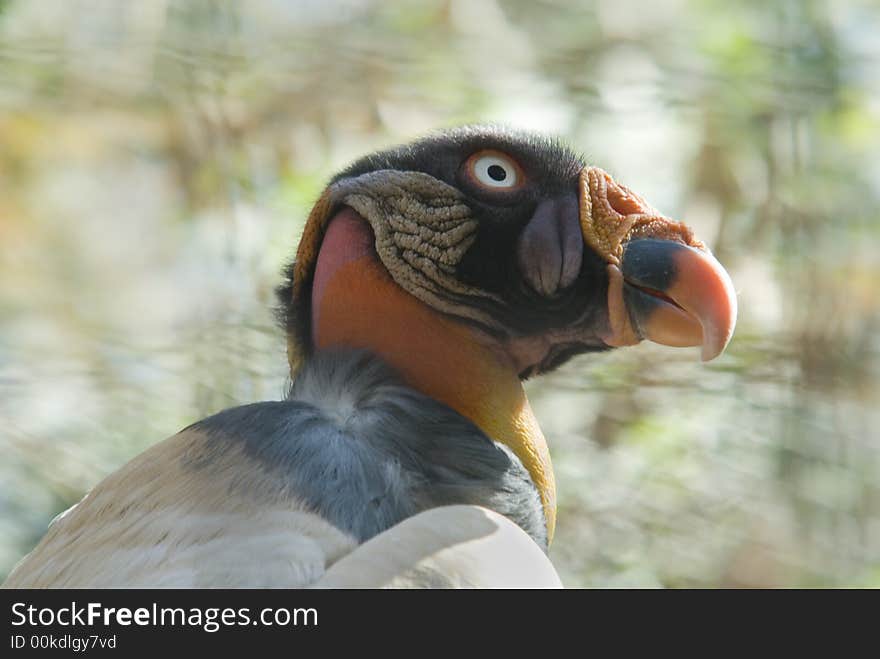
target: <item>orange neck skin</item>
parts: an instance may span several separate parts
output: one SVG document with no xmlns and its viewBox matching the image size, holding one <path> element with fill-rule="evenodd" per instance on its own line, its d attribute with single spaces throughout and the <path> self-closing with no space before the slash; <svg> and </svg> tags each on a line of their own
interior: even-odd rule
<svg viewBox="0 0 880 659">
<path fill-rule="evenodd" d="M 313 290 L 313 340 L 317 350 L 338 346 L 368 349 L 393 366 L 410 386 L 447 405 L 472 421 L 491 438 L 508 446 L 526 467 L 539 492 L 545 512 L 549 540 L 553 536 L 556 508 L 555 482 L 546 441 L 533 414 L 514 365 L 504 353 L 472 329 L 444 316 L 399 287 L 372 251 L 369 229 L 361 219 L 354 220 L 345 210 L 333 222 L 323 243 L 342 246 L 327 259 L 320 258 Z"/>
</svg>

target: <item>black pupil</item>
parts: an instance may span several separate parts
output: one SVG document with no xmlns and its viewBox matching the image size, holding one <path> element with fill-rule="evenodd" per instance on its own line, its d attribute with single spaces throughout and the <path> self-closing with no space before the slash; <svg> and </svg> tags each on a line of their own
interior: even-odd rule
<svg viewBox="0 0 880 659">
<path fill-rule="evenodd" d="M 507 177 L 507 172 L 501 165 L 494 164 L 489 166 L 487 172 L 490 178 L 494 180 L 499 182 L 504 181 Z"/>
</svg>

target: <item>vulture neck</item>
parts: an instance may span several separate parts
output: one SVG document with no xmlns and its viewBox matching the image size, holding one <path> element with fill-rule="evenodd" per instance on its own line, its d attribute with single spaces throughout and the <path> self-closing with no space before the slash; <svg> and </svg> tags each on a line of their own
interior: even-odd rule
<svg viewBox="0 0 880 659">
<path fill-rule="evenodd" d="M 396 369 L 410 386 L 447 405 L 469 419 L 491 438 L 508 446 L 528 470 L 541 498 L 547 524 L 548 540 L 552 538 L 556 511 L 555 482 L 546 441 L 537 423 L 513 363 L 504 353 L 476 331 L 439 313 L 398 286 L 372 250 L 373 237 L 368 225 L 352 211 L 343 211 L 332 222 L 323 241 L 315 275 L 312 296 L 312 336 L 316 350 L 342 346 L 371 350 Z"/>
</svg>

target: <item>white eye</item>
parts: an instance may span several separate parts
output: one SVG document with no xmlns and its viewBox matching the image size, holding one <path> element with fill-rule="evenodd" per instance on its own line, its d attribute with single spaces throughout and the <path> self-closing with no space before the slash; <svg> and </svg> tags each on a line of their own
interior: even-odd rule
<svg viewBox="0 0 880 659">
<path fill-rule="evenodd" d="M 473 154 L 469 160 L 469 169 L 473 178 L 482 186 L 495 189 L 509 189 L 517 187 L 521 182 L 521 174 L 518 165 L 510 158 L 499 152 L 484 152 Z"/>
</svg>

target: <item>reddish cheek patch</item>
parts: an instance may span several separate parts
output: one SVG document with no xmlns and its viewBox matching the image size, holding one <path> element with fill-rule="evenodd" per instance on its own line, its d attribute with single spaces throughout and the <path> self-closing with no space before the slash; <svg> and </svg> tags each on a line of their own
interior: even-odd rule
<svg viewBox="0 0 880 659">
<path fill-rule="evenodd" d="M 312 336 L 316 337 L 321 309 L 328 283 L 343 266 L 362 257 L 374 255 L 374 238 L 370 226 L 357 212 L 350 208 L 344 208 L 330 222 L 321 245 L 312 287 Z"/>
</svg>

